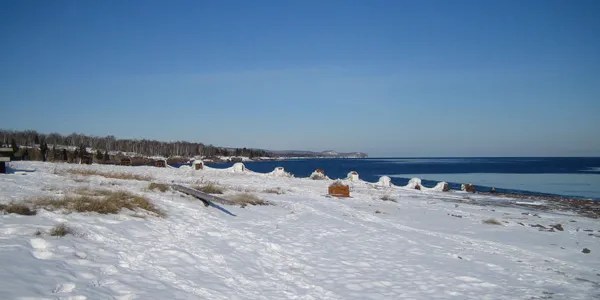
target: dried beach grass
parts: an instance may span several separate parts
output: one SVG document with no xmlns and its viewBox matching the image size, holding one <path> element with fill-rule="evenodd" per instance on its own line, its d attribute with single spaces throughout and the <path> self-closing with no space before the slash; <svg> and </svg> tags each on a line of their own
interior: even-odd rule
<svg viewBox="0 0 600 300">
<path fill-rule="evenodd" d="M 30 201 L 35 208 L 43 208 L 49 210 L 63 210 L 67 212 L 96 212 L 102 214 L 117 214 L 123 209 L 128 209 L 132 211 L 140 210 L 144 210 L 162 218 L 165 214 L 151 203 L 147 198 L 124 191 L 115 191 L 96 189 L 94 190 L 88 189 L 77 190 L 74 195 L 69 195 L 59 198 L 46 197 L 34 199 Z"/>
</svg>

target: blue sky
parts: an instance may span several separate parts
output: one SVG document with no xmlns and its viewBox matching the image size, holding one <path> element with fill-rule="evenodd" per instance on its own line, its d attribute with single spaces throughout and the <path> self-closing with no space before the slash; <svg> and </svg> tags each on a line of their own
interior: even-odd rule
<svg viewBox="0 0 600 300">
<path fill-rule="evenodd" d="M 195 141 L 224 146 L 314 150 L 365 151 L 374 156 L 600 156 L 600 1 L 134 1 L 0 1 L 0 129 L 34 129 L 41 132 L 82 133 L 103 136 Z"/>
</svg>

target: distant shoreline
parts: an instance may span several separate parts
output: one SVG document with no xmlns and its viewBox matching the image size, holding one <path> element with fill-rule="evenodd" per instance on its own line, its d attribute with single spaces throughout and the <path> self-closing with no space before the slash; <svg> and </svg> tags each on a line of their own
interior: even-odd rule
<svg viewBox="0 0 600 300">
<path fill-rule="evenodd" d="M 510 195 L 523 198 L 534 197 L 549 199 L 566 199 L 600 201 L 600 198 L 589 195 L 575 195 L 566 193 L 544 192 L 539 188 L 531 190 L 517 188 L 514 184 L 502 185 L 501 182 L 495 183 L 493 179 L 494 174 L 512 174 L 510 170 L 503 172 L 480 172 L 492 177 L 483 180 L 484 184 L 471 181 L 468 177 L 463 181 L 455 179 L 462 177 L 452 178 L 457 174 L 468 174 L 463 172 L 452 172 L 448 170 L 438 173 L 436 177 L 419 176 L 419 174 L 403 174 L 396 169 L 388 170 L 372 169 L 382 165 L 378 163 L 373 164 L 372 162 L 382 158 L 355 159 L 351 158 L 303 158 L 279 158 L 275 160 L 255 160 L 247 163 L 249 168 L 261 173 L 270 172 L 277 162 L 282 162 L 281 166 L 285 168 L 296 176 L 305 177 L 315 170 L 310 167 L 324 169 L 328 175 L 333 172 L 332 178 L 345 178 L 347 173 L 351 171 L 358 171 L 362 180 L 373 183 L 377 181 L 380 176 L 386 175 L 392 177 L 395 184 L 399 186 L 405 185 L 409 179 L 414 177 L 422 179 L 425 186 L 432 186 L 441 181 L 448 182 L 453 190 L 460 190 L 463 183 L 470 183 L 474 185 L 478 193 L 487 193 L 495 187 L 496 195 Z M 567 176 L 574 175 L 582 177 L 593 174 L 581 170 L 577 173 L 563 173 Z M 533 173 L 522 173 L 516 175 L 530 175 L 535 179 L 536 175 L 545 176 L 553 174 Z M 433 164 L 428 162 L 420 162 L 411 166 L 429 165 Z M 222 162 L 214 164 L 218 168 L 228 164 Z M 549 177 L 550 182 L 556 181 L 555 177 Z M 360 168 L 370 171 L 364 174 Z M 345 161 L 356 161 L 356 163 L 345 163 Z M 398 164 L 399 168 L 404 168 L 404 164 Z M 446 167 L 454 164 L 440 164 Z M 554 158 L 547 158 L 544 160 L 551 160 Z M 468 157 L 466 164 L 470 163 Z M 481 157 L 474 160 L 482 160 Z M 306 165 L 301 161 L 307 161 Z M 574 182 L 574 179 L 566 182 Z M 282 164 L 287 161 L 291 163 Z M 522 183 L 522 187 L 527 185 Z M 403 169 L 402 172 L 408 172 Z"/>
</svg>

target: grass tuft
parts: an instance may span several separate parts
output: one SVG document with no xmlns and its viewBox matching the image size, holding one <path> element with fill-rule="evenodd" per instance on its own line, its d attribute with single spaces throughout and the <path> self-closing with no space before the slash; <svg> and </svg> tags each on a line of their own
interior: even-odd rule
<svg viewBox="0 0 600 300">
<path fill-rule="evenodd" d="M 247 193 L 243 193 L 241 194 L 237 194 L 230 198 L 231 201 L 235 202 L 236 205 L 241 205 L 239 206 L 244 207 L 248 205 L 273 205 L 270 202 L 263 200 L 252 194 Z"/>
<path fill-rule="evenodd" d="M 485 224 L 496 225 L 501 225 L 503 224 L 499 221 L 495 219 L 491 218 L 489 219 L 488 219 L 481 221 Z"/>
<path fill-rule="evenodd" d="M 397 202 L 395 198 L 390 195 L 382 195 L 384 196 L 380 197 L 380 200 L 387 201 Z"/>
<path fill-rule="evenodd" d="M 62 237 L 68 234 L 72 234 L 73 232 L 73 230 L 63 223 L 57 225 L 51 229 L 50 234 L 51 236 L 55 236 Z"/>
<path fill-rule="evenodd" d="M 152 182 L 151 182 L 148 187 L 148 189 L 153 191 L 153 190 L 157 189 L 161 192 L 165 192 L 170 189 L 169 185 L 165 184 L 158 183 Z"/>
<path fill-rule="evenodd" d="M 274 188 L 272 188 L 263 190 L 264 193 L 276 194 L 278 195 L 285 194 L 285 192 L 282 188 L 278 187 Z"/>
<path fill-rule="evenodd" d="M 225 189 L 213 183 L 209 183 L 203 186 L 199 187 L 198 186 L 198 190 L 208 194 L 223 194 Z"/>
<path fill-rule="evenodd" d="M 15 214 L 30 216 L 32 215 L 36 215 L 37 211 L 32 209 L 28 206 L 23 204 L 12 203 L 12 202 L 8 204 L 0 204 L 0 211 L 2 211 L 8 214 L 14 213 Z"/>
<path fill-rule="evenodd" d="M 152 178 L 148 176 L 124 173 L 118 173 L 112 172 L 112 173 L 96 171 L 97 170 L 90 170 L 72 169 L 65 172 L 76 175 L 89 176 L 101 176 L 106 178 L 110 178 L 128 180 L 150 181 Z"/>
<path fill-rule="evenodd" d="M 57 210 L 61 209 L 70 212 L 96 212 L 102 214 L 117 214 L 123 209 L 128 209 L 134 211 L 140 209 L 145 210 L 159 216 L 164 216 L 164 213 L 153 205 L 147 198 L 124 191 L 96 190 L 83 189 L 77 191 L 75 195 L 71 195 L 56 199 L 54 198 L 39 198 L 32 201 L 33 205 L 38 208 L 43 208 L 49 210 Z"/>
</svg>

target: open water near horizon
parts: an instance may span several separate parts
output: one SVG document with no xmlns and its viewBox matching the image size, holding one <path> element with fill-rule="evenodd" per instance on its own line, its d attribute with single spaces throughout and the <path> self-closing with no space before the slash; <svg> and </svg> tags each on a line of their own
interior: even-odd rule
<svg viewBox="0 0 600 300">
<path fill-rule="evenodd" d="M 600 200 L 600 157 L 532 157 L 488 158 L 478 157 L 476 158 L 377 158 L 355 159 L 298 159 L 244 162 L 247 168 L 258 173 L 267 173 L 280 166 L 297 177 L 307 177 L 317 168 L 323 169 L 330 178 L 345 178 L 350 171 L 357 171 L 361 179 L 370 182 L 376 182 L 380 176 L 386 175 L 391 177 L 394 184 L 405 185 L 410 178 L 417 177 L 422 179 L 425 186 L 432 186 L 439 181 L 447 181 L 453 189 L 460 189 L 460 183 L 471 183 L 476 185 L 478 191 L 487 192 L 493 186 L 499 192 L 530 194 L 570 196 Z M 206 165 L 216 168 L 226 168 L 234 163 L 213 163 Z"/>
</svg>

